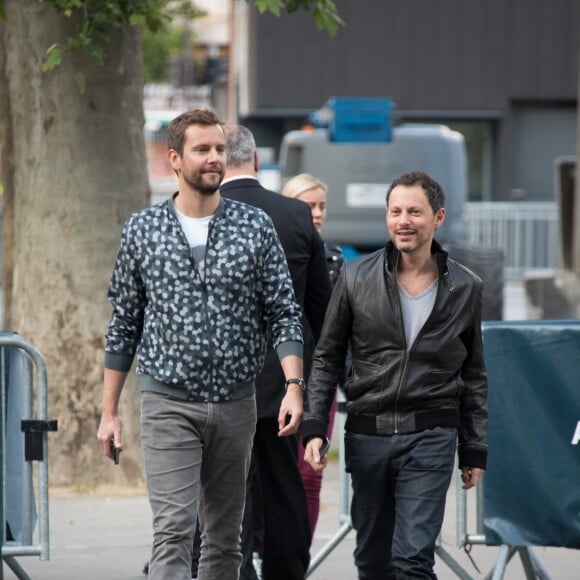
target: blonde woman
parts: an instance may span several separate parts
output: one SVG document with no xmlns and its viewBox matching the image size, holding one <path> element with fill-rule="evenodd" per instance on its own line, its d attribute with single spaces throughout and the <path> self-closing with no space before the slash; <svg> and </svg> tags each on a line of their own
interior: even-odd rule
<svg viewBox="0 0 580 580">
<path fill-rule="evenodd" d="M 303 201 L 310 206 L 313 223 L 318 232 L 322 231 L 327 214 L 327 201 L 328 187 L 324 182 L 307 173 L 301 173 L 288 181 L 283 188 L 282 195 Z M 312 534 L 313 536 L 319 514 L 320 500 L 320 493 L 322 482 L 322 471 L 315 471 L 303 458 L 303 453 L 299 453 L 299 468 L 303 481 L 308 503 L 308 508 Z M 344 261 L 342 250 L 339 246 L 332 245 L 324 243 L 328 272 L 333 286 L 337 279 L 341 267 Z M 331 409 L 327 435 L 330 440 L 332 434 L 336 403 L 336 398 Z"/>
<path fill-rule="evenodd" d="M 307 173 L 301 173 L 290 179 L 283 188 L 282 193 L 285 197 L 296 198 L 306 203 L 310 206 L 313 223 L 320 235 L 327 216 L 327 201 L 328 187 L 324 182 Z M 336 282 L 337 277 L 344 260 L 342 251 L 339 246 L 327 244 L 325 242 L 325 248 L 327 261 L 327 265 L 332 285 Z"/>
</svg>

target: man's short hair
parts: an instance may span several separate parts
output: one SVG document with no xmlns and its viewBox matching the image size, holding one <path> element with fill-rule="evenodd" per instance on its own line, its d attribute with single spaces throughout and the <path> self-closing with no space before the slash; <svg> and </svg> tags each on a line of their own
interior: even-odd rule
<svg viewBox="0 0 580 580">
<path fill-rule="evenodd" d="M 216 125 L 224 128 L 223 123 L 212 109 L 206 108 L 201 109 L 193 109 L 180 114 L 172 120 L 168 127 L 167 140 L 168 149 L 174 149 L 181 157 L 183 154 L 183 149 L 185 141 L 185 133 L 188 127 L 196 124 L 208 126 L 212 126 Z"/>
<path fill-rule="evenodd" d="M 386 196 L 387 207 L 388 206 L 390 195 L 392 191 L 396 186 L 401 185 L 406 186 L 419 185 L 424 189 L 427 194 L 428 199 L 434 213 L 445 207 L 445 194 L 440 184 L 425 172 L 419 171 L 414 171 L 405 173 L 391 183 Z"/>
<path fill-rule="evenodd" d="M 226 133 L 226 162 L 229 167 L 240 167 L 249 164 L 253 164 L 256 147 L 255 139 L 251 131 L 246 127 L 242 125 L 226 125 L 225 129 Z"/>
</svg>

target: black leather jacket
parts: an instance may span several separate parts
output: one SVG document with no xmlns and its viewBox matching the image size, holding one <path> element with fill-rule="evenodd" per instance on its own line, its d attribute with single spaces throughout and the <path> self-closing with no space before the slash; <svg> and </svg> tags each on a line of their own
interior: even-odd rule
<svg viewBox="0 0 580 580">
<path fill-rule="evenodd" d="M 353 361 L 352 371 L 345 385 L 347 419 L 345 427 L 348 431 L 378 435 L 415 432 L 438 426 L 458 427 L 460 466 L 485 467 L 487 454 L 486 436 L 487 422 L 487 383 L 481 335 L 481 315 L 482 281 L 473 273 L 447 256 L 438 243 L 433 241 L 432 250 L 436 257 L 439 273 L 439 284 L 432 312 L 412 345 L 407 345 L 395 272 L 399 253 L 391 242 L 383 249 L 345 264 L 337 281 L 314 357 L 308 385 L 307 410 L 303 419 L 302 434 L 305 441 L 314 436 L 324 436 L 335 387 L 339 380 L 350 338 Z"/>
<path fill-rule="evenodd" d="M 325 243 L 324 245 L 326 262 L 329 276 L 332 288 L 336 283 L 340 270 L 344 262 L 344 258 L 342 250 L 339 246 Z"/>
</svg>

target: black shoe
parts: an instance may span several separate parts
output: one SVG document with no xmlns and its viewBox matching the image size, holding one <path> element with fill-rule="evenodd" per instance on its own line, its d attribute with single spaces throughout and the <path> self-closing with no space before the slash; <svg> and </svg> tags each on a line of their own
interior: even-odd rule
<svg viewBox="0 0 580 580">
<path fill-rule="evenodd" d="M 142 570 L 143 574 L 148 575 L 149 569 L 149 562 L 146 562 Z"/>
</svg>

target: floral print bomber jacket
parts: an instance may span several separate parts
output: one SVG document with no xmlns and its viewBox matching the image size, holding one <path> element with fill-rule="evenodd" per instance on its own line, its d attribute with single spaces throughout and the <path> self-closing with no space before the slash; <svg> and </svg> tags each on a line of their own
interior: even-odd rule
<svg viewBox="0 0 580 580">
<path fill-rule="evenodd" d="M 265 348 L 269 334 L 280 357 L 290 354 L 302 355 L 302 332 L 299 306 L 296 302 L 285 257 L 270 218 L 261 210 L 242 203 L 222 198 L 218 210 L 210 223 L 205 258 L 204 275 L 202 279 L 170 199 L 133 214 L 124 225 L 119 249 L 109 287 L 108 298 L 114 308 L 108 328 L 105 349 L 105 367 L 127 373 L 136 354 L 141 389 L 175 394 L 181 398 L 214 402 L 238 399 L 253 392 L 255 378 L 263 366 Z"/>
</svg>

